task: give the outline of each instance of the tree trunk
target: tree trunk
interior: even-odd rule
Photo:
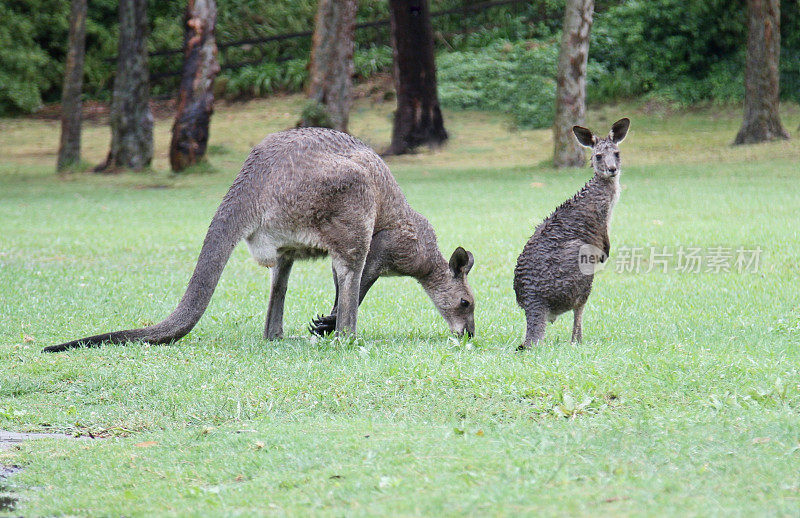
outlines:
[[[748,0],[748,35],[745,77],[745,92],[743,124],[736,137],[734,144],[745,144],[763,142],[780,138],[788,140],[789,136],[780,122],[779,108],[780,4],[779,0]]]
[[[586,99],[586,73],[591,29],[593,18],[594,0],[567,0],[562,35],[557,77],[556,111],[554,125],[554,166],[559,167],[582,167],[585,163],[585,151],[577,142],[572,131],[573,125],[585,125]]]
[[[110,151],[106,161],[95,170],[109,172],[124,168],[140,170],[150,165],[153,154],[153,118],[149,105],[149,74],[147,58],[146,39],[147,33],[146,0],[119,0],[119,37],[117,65],[110,115],[110,121],[112,137]]]
[[[354,70],[353,55],[357,0],[319,0],[316,18],[310,66],[309,88],[308,92],[311,103],[322,106],[322,114],[313,107],[304,111],[299,126],[325,126],[346,132],[352,100],[352,78]]]
[[[72,0],[68,41],[68,50],[66,60],[62,95],[61,118],[61,132],[57,163],[57,171],[64,171],[80,161],[81,125],[82,99],[81,101],[84,67],[87,8],[87,0]]]
[[[185,17],[184,58],[176,118],[173,126],[170,150],[170,161],[173,171],[180,171],[201,161],[205,156],[209,135],[209,124],[214,107],[213,82],[220,69],[217,57],[217,48],[214,35],[217,10],[215,0],[188,0]]]
[[[448,135],[444,127],[437,94],[433,34],[427,0],[389,0],[394,63],[394,79],[397,96],[397,108],[395,112],[392,139],[388,154],[400,154],[405,153],[422,144],[439,145],[447,139]]]

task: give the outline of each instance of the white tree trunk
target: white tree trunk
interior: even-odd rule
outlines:
[[[745,77],[745,102],[743,124],[733,144],[757,143],[782,138],[788,140],[789,136],[781,123],[779,113],[779,97],[780,15],[780,0],[748,0],[748,35]]]
[[[328,121],[302,119],[299,126],[314,126],[325,125],[341,131],[347,131],[349,113],[352,103],[352,78],[354,71],[353,52],[357,4],[357,0],[319,0],[316,18],[310,66],[308,94],[311,101],[321,104],[325,111]]]
[[[557,76],[556,114],[554,124],[554,163],[556,167],[582,167],[585,163],[585,152],[575,139],[572,130],[573,125],[585,125],[586,101],[586,73],[591,29],[593,18],[594,0],[567,0],[566,5]]]
[[[110,115],[112,139],[109,154],[105,163],[97,167],[97,171],[112,172],[122,169],[140,170],[150,165],[153,154],[153,118],[149,105],[149,74],[146,41],[147,33],[146,0],[119,0],[119,37],[117,65]]]
[[[84,67],[86,26],[87,12],[87,0],[72,0],[68,41],[68,51],[65,67],[61,109],[61,132],[57,163],[57,170],[62,171],[80,161],[80,154],[82,111],[82,99],[81,101]]]
[[[172,138],[170,148],[170,164],[173,171],[181,171],[201,161],[205,157],[209,135],[209,127],[214,104],[213,83],[220,69],[217,57],[217,47],[215,39],[215,28],[217,9],[215,0],[188,0],[184,23],[184,60],[176,116],[172,131]]]

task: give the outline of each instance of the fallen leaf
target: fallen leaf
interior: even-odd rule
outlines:
[[[23,336],[23,342],[26,343],[34,342],[35,340],[35,338],[29,335],[25,334]]]
[[[260,441],[256,441],[254,444],[254,448],[257,450],[263,449],[265,446],[265,444],[264,443]]]
[[[545,183],[541,182],[533,182],[529,185],[533,188],[541,188],[545,187]]]
[[[138,443],[134,445],[135,447],[142,448],[146,448],[154,446],[158,444],[158,442],[156,441],[147,441],[139,443]]]
[[[757,437],[752,440],[753,445],[754,444],[764,444],[770,442],[771,439],[768,437]]]

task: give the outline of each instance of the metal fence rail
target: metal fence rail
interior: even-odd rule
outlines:
[[[310,38],[313,34],[313,30],[287,33],[259,38],[251,38],[217,43],[218,48],[224,53],[228,49],[246,47],[258,47],[262,45],[302,38]],[[431,12],[431,18],[453,15],[479,12],[496,7],[517,4],[528,4],[531,0],[494,0],[460,7]],[[222,70],[241,68],[247,66],[256,65],[268,60],[275,63],[279,63],[295,59],[293,55],[284,55],[277,58],[269,58],[264,56],[254,59],[235,62],[226,62],[228,59],[222,59],[220,65]],[[390,18],[356,24],[356,31],[367,29],[386,27],[390,25]],[[165,70],[151,74],[151,81],[155,82],[167,78],[180,76],[181,72],[180,67],[169,70]],[[149,53],[148,57],[165,57],[183,54],[183,49],[161,49]],[[105,61],[113,62],[116,60],[116,56]]]

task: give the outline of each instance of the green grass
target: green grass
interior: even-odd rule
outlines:
[[[268,132],[290,126],[303,100],[292,97],[219,108],[213,120],[210,162],[217,174],[173,176],[165,172],[170,120],[158,121],[154,174],[54,176],[56,123],[27,120],[0,120],[0,429],[51,430],[104,437],[96,440],[39,440],[0,454],[0,464],[19,464],[25,468],[7,482],[20,499],[15,514],[100,516],[305,514],[338,515],[545,514],[566,515],[796,515],[800,510],[800,299],[797,294],[800,236],[797,229],[800,140],[731,148],[741,112],[731,108],[662,115],[625,105],[592,110],[588,125],[605,130],[618,116],[631,115],[634,125],[623,147],[623,193],[611,225],[612,255],[623,246],[762,247],[759,273],[599,273],[585,315],[583,345],[570,345],[571,318],[567,315],[548,327],[546,344],[524,354],[514,352],[525,328],[511,288],[514,260],[537,222],[588,179],[590,170],[554,171],[545,165],[552,148],[549,131],[510,132],[503,117],[479,113],[445,113],[454,140],[442,151],[395,158],[389,163],[413,206],[431,219],[446,254],[460,244],[473,251],[477,262],[469,277],[477,298],[477,337],[468,343],[455,341],[419,286],[409,279],[381,279],[371,291],[360,311],[357,342],[309,341],[305,326],[311,316],[328,310],[334,294],[327,261],[300,263],[293,269],[286,309],[286,340],[268,343],[261,339],[268,292],[268,271],[255,265],[242,245],[234,252],[206,315],[191,334],[173,346],[114,346],[55,355],[40,355],[40,347],[84,335],[156,322],[175,307],[192,269],[209,220],[251,145]],[[379,148],[388,141],[390,107],[361,104],[354,109],[352,130]],[[89,126],[83,143],[86,160],[100,162],[109,143],[105,127]],[[784,124],[797,128],[800,109],[784,108]]]

